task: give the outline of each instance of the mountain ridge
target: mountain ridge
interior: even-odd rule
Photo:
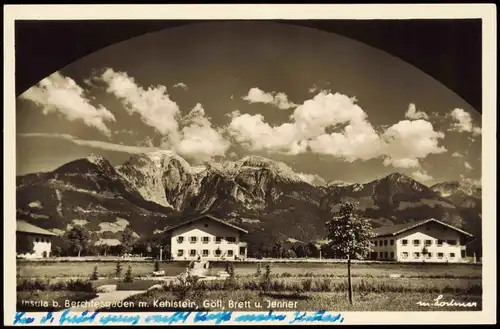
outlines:
[[[326,235],[324,224],[330,212],[337,209],[340,202],[345,200],[358,202],[365,217],[369,218],[374,226],[389,225],[431,217],[479,234],[481,203],[480,193],[473,189],[461,188],[452,182],[436,184],[429,187],[401,173],[393,173],[363,184],[357,183],[332,182],[319,186],[313,185],[284,163],[257,156],[247,156],[235,161],[227,161],[220,163],[208,162],[201,166],[191,166],[186,160],[170,151],[159,151],[150,153],[134,155],[120,165],[112,166],[106,159],[94,155],[68,162],[51,172],[30,174],[17,177],[17,203],[18,215],[43,228],[64,231],[76,221],[86,224],[94,233],[94,238],[119,236],[120,232],[111,232],[104,223],[126,222],[138,235],[147,236],[187,217],[202,213],[212,213],[250,230],[249,240],[254,246],[271,241],[284,234],[290,238],[303,241],[322,238]]]

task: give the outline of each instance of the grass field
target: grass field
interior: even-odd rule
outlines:
[[[228,286],[223,282],[210,282],[198,283],[197,288],[181,298],[176,293],[176,285],[167,285],[161,290],[154,290],[125,299],[133,303],[134,307],[120,310],[125,312],[134,311],[181,311],[160,303],[164,301],[186,300],[193,302],[193,306],[182,311],[202,310],[207,311],[219,311],[225,309],[229,309],[237,311],[260,311],[264,310],[295,311],[341,310],[346,311],[441,311],[445,310],[476,311],[481,309],[481,300],[482,290],[480,280],[447,279],[435,280],[413,278],[404,280],[387,280],[380,278],[357,278],[353,279],[355,305],[351,307],[346,300],[347,285],[345,279],[327,278],[295,278],[273,279],[267,290],[263,291],[256,278],[238,278],[233,284]],[[447,306],[445,308],[432,305],[426,306],[417,305],[418,301],[433,304],[434,300],[441,295],[441,301],[458,301],[462,303],[473,302],[477,303],[473,307]],[[235,301],[246,302],[238,307],[230,303]],[[216,305],[207,303],[207,301],[221,301]],[[109,309],[106,311],[118,311],[118,309]],[[256,306],[258,301],[261,307]]]
[[[236,278],[230,285],[223,281],[213,281],[199,282],[192,294],[179,298],[177,286],[170,284],[164,285],[163,289],[150,291],[127,298],[126,301],[134,302],[137,308],[117,309],[107,309],[101,311],[140,312],[184,311],[183,309],[154,306],[154,301],[177,300],[193,300],[198,308],[186,310],[203,310],[216,311],[230,308],[230,301],[248,301],[247,306],[233,311],[259,311],[272,309],[278,311],[316,311],[320,310],[365,311],[476,311],[481,309],[482,284],[481,275],[483,267],[479,264],[429,264],[365,263],[353,263],[352,270],[355,304],[352,306],[347,303],[346,265],[342,263],[272,263],[269,285],[264,289],[256,275],[258,263],[236,263],[234,263]],[[154,269],[154,262],[122,262],[122,278],[130,264],[134,280],[130,283],[123,283],[122,279],[114,279],[116,262],[18,262],[18,304],[23,300],[85,300],[91,297],[91,293],[82,291],[57,291],[53,288],[43,290],[37,288],[36,284],[22,283],[27,281],[44,282],[53,287],[75,286],[72,280],[78,278],[95,288],[102,285],[117,284],[118,290],[146,290],[153,285],[160,282],[154,279],[145,279]],[[187,266],[187,262],[162,262],[159,267],[169,276],[175,276],[183,272]],[[442,301],[473,302],[477,304],[473,307],[448,306],[444,307],[432,306],[434,300],[442,294]],[[225,268],[225,263],[210,263],[212,274]],[[204,300],[220,300],[223,304],[215,306],[204,305]],[[99,280],[87,281],[97,265]],[[259,267],[262,275],[265,271],[267,262],[262,262]],[[261,302],[262,308],[255,306],[255,302]],[[425,306],[417,304],[418,302],[431,303]],[[399,274],[399,277],[388,277],[392,274]]]
[[[352,271],[353,276],[370,277],[386,277],[392,274],[399,274],[404,277],[451,278],[460,278],[481,279],[482,266],[478,264],[409,264],[383,263],[381,264],[353,264]],[[17,271],[18,278],[59,278],[63,277],[72,278],[89,278],[96,265],[100,277],[114,277],[116,262],[31,262],[18,262]],[[273,275],[282,276],[321,276],[342,277],[346,275],[346,265],[342,263],[273,263],[271,266]],[[123,273],[130,264],[134,276],[150,276],[154,268],[154,262],[122,262]],[[165,271],[167,276],[177,276],[185,270],[187,263],[183,262],[162,262],[159,267]],[[254,263],[234,263],[236,274],[241,276],[252,275],[256,273],[258,264]],[[215,272],[225,268],[225,263],[210,263],[211,271]],[[264,271],[266,263],[262,261],[260,270]]]

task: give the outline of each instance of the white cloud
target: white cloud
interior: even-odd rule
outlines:
[[[188,87],[185,83],[181,82],[179,82],[173,85],[174,88],[181,88],[185,90],[189,89],[188,88]]]
[[[313,174],[301,173],[297,173],[298,176],[304,181],[312,185],[319,186],[325,185],[326,183],[326,181],[321,177],[317,175]]]
[[[469,162],[465,161],[464,163],[464,167],[468,170],[472,170],[473,168],[471,164]]]
[[[416,121],[403,120],[391,126],[383,133],[382,137],[384,141],[384,153],[386,157],[384,160],[384,165],[391,165],[395,167],[403,168],[418,167],[420,158],[421,160],[431,154],[437,154],[446,152],[446,148],[439,146],[439,140],[444,138],[444,134],[439,132],[434,131],[432,124],[424,120],[414,120]]]
[[[134,78],[130,77],[124,72],[116,72],[112,69],[107,69],[100,78],[107,83],[107,92],[111,93],[117,97],[125,107],[130,114],[138,113],[145,124],[154,128],[161,134],[167,137],[171,143],[177,143],[178,139],[178,118],[180,114],[178,105],[170,99],[165,86],[156,86],[145,89],[137,85]]]
[[[308,92],[311,93],[315,93],[320,89],[315,85],[312,86],[312,87],[308,89]]]
[[[425,112],[421,111],[417,111],[416,106],[416,105],[411,103],[409,106],[408,110],[405,114],[405,116],[406,118],[415,120],[422,119],[426,119],[426,121],[429,117],[428,116]]]
[[[426,173],[428,172],[422,171],[416,171],[412,173],[412,176],[417,180],[421,182],[427,182],[432,180],[434,178]]]
[[[208,160],[216,156],[223,156],[229,147],[229,142],[225,140],[221,132],[213,127],[201,104],[197,104],[186,116],[182,117],[178,105],[168,96],[166,86],[156,86],[145,89],[137,84],[134,79],[123,72],[118,72],[108,69],[100,78],[107,83],[107,91],[115,95],[126,107],[130,114],[138,113],[145,124],[155,128],[162,137],[161,148],[168,148],[183,156],[199,161]]]
[[[469,184],[476,187],[481,187],[482,184],[481,179],[475,179],[469,178],[463,175],[460,175],[460,178],[463,183]]]
[[[309,149],[314,152],[331,155],[351,162],[357,160],[367,160],[379,157],[384,157],[384,165],[402,168],[419,167],[419,160],[431,154],[443,153],[447,150],[443,147],[438,145],[440,140],[444,135],[435,131],[431,123],[424,120],[403,120],[381,132],[377,132],[368,120],[365,112],[355,103],[356,99],[338,93],[334,94],[324,91],[298,106],[290,117],[291,121],[277,126],[272,126],[265,122],[262,115],[242,114],[238,112],[233,112],[231,122],[228,127],[228,131],[236,141],[253,150],[263,150],[293,154],[304,153]],[[335,132],[327,133],[327,128],[333,128]]]
[[[42,108],[45,115],[52,113],[61,113],[68,121],[82,120],[86,125],[97,129],[109,137],[111,133],[105,122],[114,122],[115,118],[113,114],[101,105],[97,107],[93,106],[85,95],[84,91],[73,79],[64,76],[57,72],[42,80],[19,97],[32,101]]]
[[[125,145],[93,140],[83,140],[77,137],[70,135],[66,134],[48,133],[22,133],[24,134],[17,134],[22,137],[50,138],[54,138],[63,139],[71,142],[77,145],[90,147],[104,150],[111,151],[133,154],[137,154],[146,153],[159,150],[160,148],[148,146],[133,146]]]
[[[454,152],[452,155],[452,157],[458,157],[456,158],[460,157],[464,157],[464,155],[458,152]]]
[[[241,98],[251,103],[259,103],[272,104],[280,109],[288,109],[298,106],[292,102],[288,100],[288,96],[284,93],[280,92],[276,93],[272,92],[273,93],[267,93],[256,87],[249,89],[248,95]]]
[[[188,115],[183,118],[183,123],[187,125],[181,130],[181,140],[174,148],[179,154],[199,161],[209,160],[215,156],[224,156],[229,146],[229,142],[222,136],[222,132],[212,127],[210,120],[206,117],[202,105],[198,103],[189,113]]]
[[[481,128],[477,126],[474,126],[472,118],[470,114],[464,110],[459,108],[455,108],[450,114],[453,121],[454,121],[449,131],[467,132],[471,132],[473,136],[481,135]]]

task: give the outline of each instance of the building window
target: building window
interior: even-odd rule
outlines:
[[[455,253],[450,253],[449,256],[451,258],[455,258]]]
[[[39,242],[39,238],[37,237],[33,240],[37,243]]]
[[[383,252],[380,252],[379,254],[379,258],[381,258],[382,260],[383,256]]]
[[[196,256],[196,250],[192,249],[190,251],[190,255],[191,257]]]
[[[420,253],[418,252],[414,252],[413,255],[414,258],[416,259],[420,258]]]
[[[413,245],[415,246],[419,246],[420,244],[420,240],[416,239],[414,240],[413,241]]]
[[[227,252],[228,256],[231,256],[229,257],[233,256],[233,250],[228,250]]]
[[[431,246],[432,244],[432,240],[425,240],[425,246]]]
[[[177,256],[179,257],[183,256],[184,252],[182,249],[179,249],[177,252]]]
[[[215,239],[215,243],[218,244],[220,244],[222,240],[222,237],[216,237]]]
[[[426,256],[426,258],[430,259],[431,257],[432,259],[432,253],[427,253]]]
[[[394,252],[390,252],[390,258],[393,259],[394,259]]]
[[[236,242],[236,238],[234,237],[226,237],[226,241],[229,243],[234,243]]]
[[[208,257],[209,253],[209,250],[205,249],[203,249],[202,254],[203,257]]]
[[[218,256],[222,255],[221,254],[221,250],[220,249],[216,249],[215,251],[215,255]]]
[[[442,259],[444,255],[443,253],[437,253],[437,255],[438,259]]]
[[[184,237],[182,236],[178,236],[177,238],[177,242],[178,244],[182,244],[184,240]]]
[[[190,243],[193,244],[197,242],[197,237],[193,236],[191,237],[190,238]]]
[[[385,258],[387,259],[389,256],[388,252],[385,252]]]
[[[401,254],[402,258],[406,258],[404,259],[408,258],[408,252],[402,252]]]
[[[388,244],[388,240],[384,240],[384,246],[387,246]]]
[[[407,239],[403,239],[402,241],[401,239],[401,243],[403,246],[407,246],[408,244],[408,240]]]
[[[208,244],[210,239],[208,236],[204,236],[206,237],[203,237],[203,242],[204,244]]]
[[[378,246],[378,241],[374,240],[376,241],[373,242],[374,246]]]
[[[204,227],[208,227],[208,224],[204,224]]]
[[[450,245],[456,245],[456,242],[458,241],[454,240],[449,240],[446,242]]]
[[[444,242],[444,240],[437,240],[437,246],[442,246]]]
[[[392,238],[390,241],[390,245],[393,246],[394,245],[394,241]]]

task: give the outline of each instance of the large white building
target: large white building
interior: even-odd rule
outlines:
[[[51,251],[51,241],[52,237],[57,235],[51,232],[31,224],[30,224],[23,220],[17,220],[16,225],[16,236],[23,239],[25,243],[32,243],[33,249],[31,253],[28,252],[16,255],[19,257],[28,259],[45,258],[50,257]]]
[[[249,232],[248,231],[219,219],[210,215],[203,215],[192,220],[187,221],[176,226],[170,228],[165,232],[171,235],[171,255],[173,260],[195,260],[199,258],[202,260],[242,260],[247,258],[247,243],[242,241],[242,237]]]
[[[434,219],[424,220],[397,225],[381,227],[374,229],[375,236],[372,240],[373,251],[371,255],[371,259],[382,260],[389,260],[403,262],[461,262],[466,256],[466,249],[465,244],[473,240],[473,236],[471,234],[452,226]]]

